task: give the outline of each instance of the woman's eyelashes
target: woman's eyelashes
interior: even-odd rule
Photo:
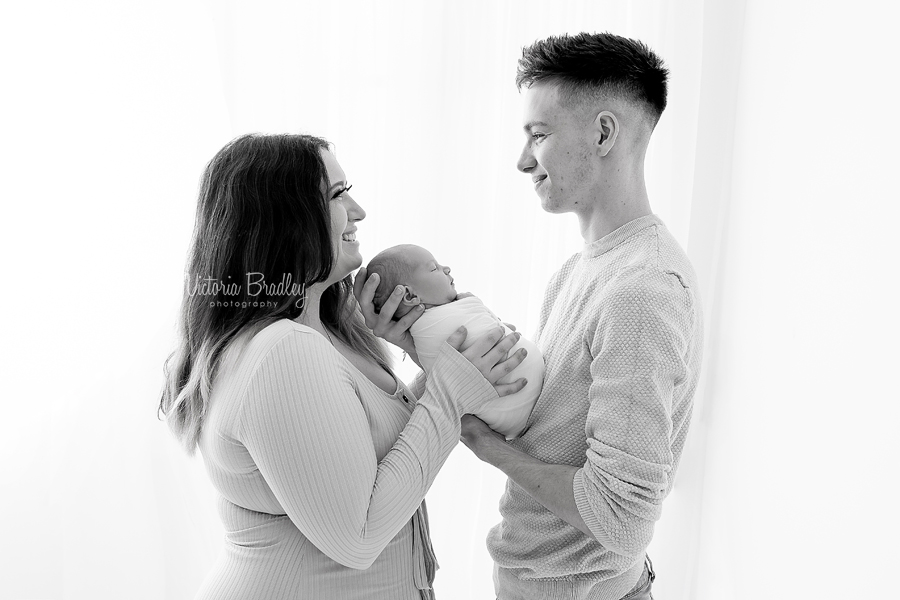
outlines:
[[[354,186],[350,185],[339,190],[333,195],[332,200],[337,199],[347,193]]]

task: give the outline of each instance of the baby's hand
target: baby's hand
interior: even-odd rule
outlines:
[[[464,293],[459,293],[456,298],[456,300],[460,300],[466,298],[475,296],[474,295],[474,294],[470,292],[462,292]]]

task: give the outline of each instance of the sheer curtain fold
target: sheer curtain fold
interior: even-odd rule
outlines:
[[[698,273],[707,320],[706,361],[688,444],[650,550],[659,574],[654,595],[674,600],[863,596],[884,591],[878,576],[900,558],[888,543],[899,531],[897,513],[884,504],[897,493],[891,474],[899,454],[894,430],[900,411],[893,380],[898,327],[893,263],[898,123],[893,117],[896,11],[873,2],[808,4],[798,0],[566,1],[417,2],[165,1],[127,5],[90,0],[19,6],[0,25],[0,53],[14,94],[0,114],[10,142],[0,152],[11,176],[2,245],[13,284],[2,298],[9,342],[2,349],[9,382],[4,451],[15,462],[2,494],[10,515],[0,577],[0,598],[190,598],[221,550],[213,493],[199,458],[187,459],[154,416],[163,360],[171,350],[197,184],[203,165],[228,139],[246,132],[304,131],[329,138],[367,216],[358,233],[365,258],[394,243],[420,243],[453,268],[458,287],[477,293],[496,314],[531,335],[548,277],[582,244],[574,218],[542,213],[528,178],[514,169],[523,142],[514,74],[521,47],[553,33],[606,30],[644,40],[664,57],[671,71],[669,106],[652,140],[646,163],[650,202],[688,252]],[[491,565],[483,539],[494,523],[505,478],[461,448],[453,452],[428,496],[433,537],[441,567],[435,584],[439,598],[491,597]],[[397,368],[407,381],[413,373],[408,361]]]

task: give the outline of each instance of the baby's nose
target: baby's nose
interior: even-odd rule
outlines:
[[[451,270],[449,266],[445,266],[444,268],[444,272],[447,274],[449,274]]]

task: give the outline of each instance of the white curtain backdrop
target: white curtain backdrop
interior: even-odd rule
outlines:
[[[659,573],[653,596],[666,600],[900,597],[889,575],[898,561],[898,422],[898,223],[897,9],[878,1],[731,0],[347,2],[153,0],[5,3],[0,20],[2,217],[3,434],[0,445],[8,473],[0,479],[0,599],[190,599],[219,553],[222,533],[201,459],[184,456],[155,414],[164,360],[171,351],[199,176],[205,163],[229,139],[246,132],[307,132],[329,138],[368,216],[358,230],[364,257],[402,241],[421,244],[452,267],[460,289],[474,291],[503,319],[533,334],[544,286],[555,269],[582,244],[574,217],[543,214],[528,178],[514,170],[523,137],[514,74],[521,47],[550,34],[607,31],[642,39],[664,57],[671,70],[669,106],[654,135],[646,165],[651,204],[689,253],[699,275],[707,320],[706,359],[688,447],[649,552]],[[505,478],[458,447],[427,496],[440,568],[435,586],[441,599],[493,598],[485,534],[494,523]]]

